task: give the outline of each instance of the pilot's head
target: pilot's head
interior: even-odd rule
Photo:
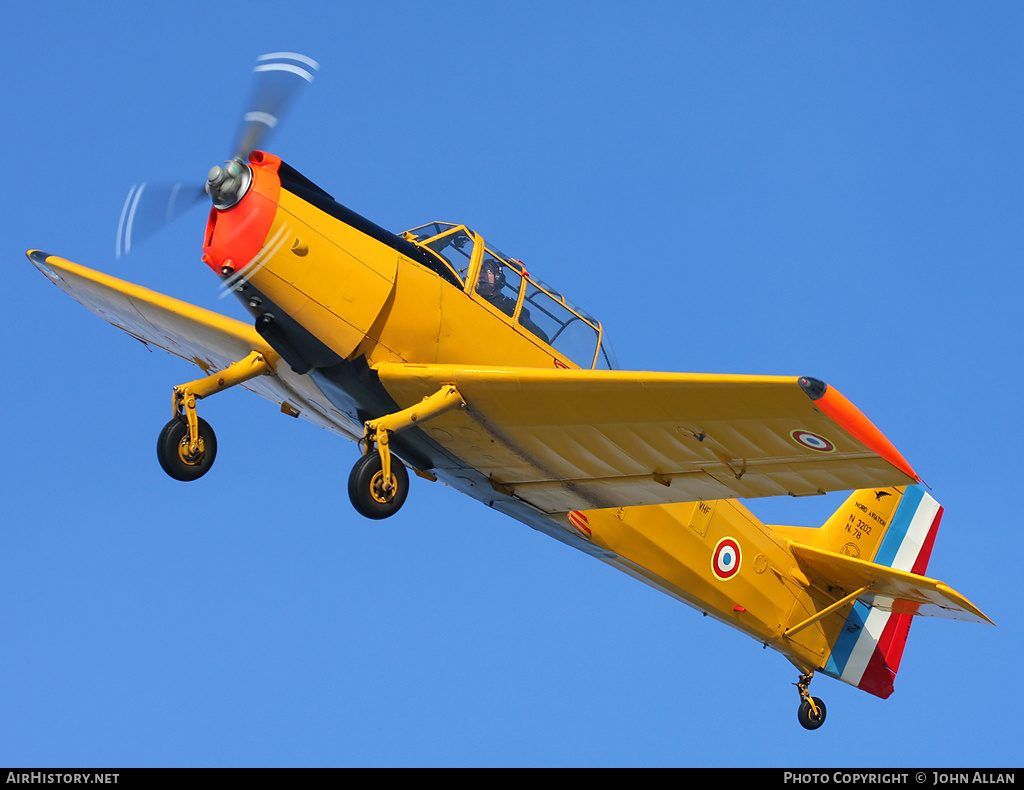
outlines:
[[[503,267],[494,260],[488,259],[482,263],[479,277],[476,288],[477,293],[486,299],[490,299],[500,294],[502,289],[505,284],[505,278]]]

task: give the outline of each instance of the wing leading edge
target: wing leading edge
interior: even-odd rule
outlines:
[[[497,368],[385,363],[376,367],[382,385],[402,408],[411,406],[443,385],[456,385],[467,405],[465,409],[449,412],[421,426],[429,436],[461,460],[488,476],[494,485],[548,513],[699,500],[817,494],[831,491],[915,483],[919,478],[888,440],[837,391],[813,380],[796,377],[736,376],[614,371]]]

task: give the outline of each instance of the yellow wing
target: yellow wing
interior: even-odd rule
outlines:
[[[884,436],[838,392],[815,380],[795,377],[734,376],[582,370],[490,368],[383,363],[376,367],[381,383],[401,408],[408,408],[445,385],[456,385],[467,407],[438,416],[420,427],[454,456],[491,478],[493,485],[549,513],[612,507],[726,498],[816,494],[830,491],[914,483],[918,477]]]
[[[279,364],[279,356],[252,326],[222,315],[39,251],[28,251],[28,257],[51,281],[90,310],[110,323],[146,344],[158,347],[195,364],[207,374],[220,371],[254,351],[263,353],[275,372],[244,382],[241,386],[279,405],[285,413],[298,416],[349,438],[358,438],[347,419],[333,407],[307,377],[294,374],[286,364]]]

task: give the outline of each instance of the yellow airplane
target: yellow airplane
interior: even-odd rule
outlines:
[[[216,457],[216,435],[195,409],[198,400],[238,384],[298,416],[358,443],[361,453],[347,482],[352,505],[366,518],[386,518],[402,507],[409,489],[408,467],[427,480],[436,480],[647,583],[779,651],[797,668],[800,724],[811,730],[824,723],[825,705],[807,689],[819,671],[884,698],[890,696],[913,615],[991,623],[970,601],[940,581],[924,576],[942,511],[893,444],[837,390],[814,378],[619,371],[600,323],[466,225],[435,222],[395,235],[355,213],[280,159],[255,147],[284,103],[279,97],[271,107],[249,112],[236,157],[210,171],[205,189],[213,198],[201,258],[250,312],[252,323],[241,322],[36,250],[27,252],[32,263],[61,289],[116,327],[199,366],[204,377],[173,388],[172,418],[159,434],[157,452],[161,467],[175,480],[192,481],[208,472]],[[765,526],[737,498],[814,495],[838,490],[854,491],[821,528]],[[315,63],[292,53],[272,53],[257,66],[276,79],[310,79]],[[117,251],[129,251],[142,190],[132,190],[122,218]]]

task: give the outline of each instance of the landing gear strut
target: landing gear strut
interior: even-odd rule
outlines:
[[[802,727],[809,730],[817,729],[824,723],[826,716],[826,709],[822,700],[809,694],[808,688],[813,676],[813,672],[801,675],[796,685],[801,697],[801,701],[798,711],[798,719]]]
[[[454,385],[445,385],[438,391],[411,407],[364,423],[364,438],[359,442],[363,454],[350,473],[348,489],[350,499],[356,511],[367,518],[382,519],[391,516],[402,506],[408,494],[409,478],[404,464],[390,452],[390,436],[454,409],[464,407],[465,403]]]
[[[215,434],[209,424],[197,415],[195,404],[197,400],[265,373],[272,369],[262,353],[254,351],[245,358],[229,366],[219,373],[175,387],[173,394],[173,417],[163,428],[157,441],[157,454],[160,465],[169,476],[179,481],[192,481],[204,475],[211,467],[215,459],[217,446]]]

